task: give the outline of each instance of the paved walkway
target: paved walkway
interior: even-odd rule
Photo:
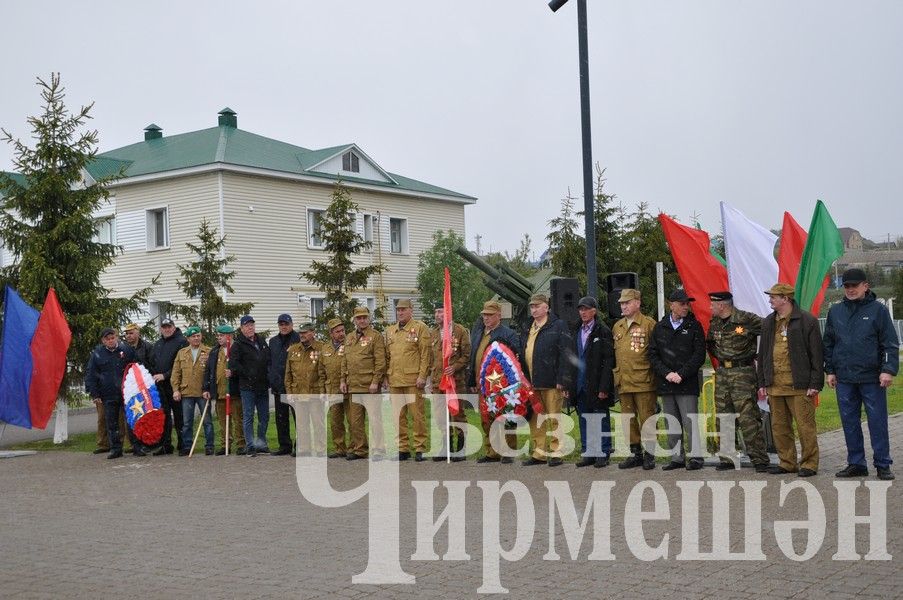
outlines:
[[[903,504],[898,481],[887,492],[887,549],[893,561],[833,561],[837,547],[837,504],[833,473],[845,463],[841,431],[821,435],[821,473],[811,480],[826,501],[827,529],[822,549],[810,560],[798,563],[785,558],[775,542],[774,520],[806,519],[806,507],[792,494],[782,509],[778,503],[779,477],[761,476],[746,468],[740,473],[631,470],[530,467],[465,463],[406,463],[401,465],[401,565],[418,579],[414,585],[370,586],[352,585],[351,578],[364,570],[367,560],[367,507],[363,501],[344,508],[317,508],[301,497],[295,479],[295,463],[290,457],[130,457],[115,461],[82,453],[52,452],[0,461],[0,598],[186,597],[209,598],[408,598],[475,597],[482,582],[482,498],[476,481],[519,479],[533,493],[537,523],[531,548],[523,560],[501,564],[501,581],[512,597],[565,598],[894,598],[903,596]],[[766,481],[760,530],[765,561],[676,561],[682,541],[678,480],[719,481]],[[471,561],[439,562],[409,560],[416,547],[415,506],[410,480],[468,480],[466,545]],[[611,511],[612,561],[588,561],[592,535],[586,534],[577,561],[570,560],[560,524],[555,537],[560,561],[542,560],[549,546],[548,504],[544,480],[568,481],[580,514],[593,478],[612,480]],[[670,503],[670,520],[645,525],[645,538],[652,547],[669,534],[668,559],[645,563],[633,557],[625,539],[624,514],[628,495],[636,483],[648,479],[662,484]],[[329,461],[331,482],[336,489],[349,489],[365,480],[366,462]],[[735,490],[730,509],[731,548],[742,549],[743,514],[740,490]],[[892,447],[899,454],[903,448],[903,416],[891,417]],[[868,546],[868,528],[859,526],[856,535],[857,551],[864,555]],[[434,546],[440,556],[447,549],[447,530],[443,526]],[[712,541],[712,526],[701,525],[701,550]],[[860,514],[869,510],[863,494],[856,508]],[[805,538],[796,536],[796,552],[803,552]],[[511,518],[502,518],[502,531],[510,531]],[[510,548],[514,537],[507,534],[503,547]],[[703,494],[702,514],[710,512]],[[432,510],[438,516],[444,501]]]

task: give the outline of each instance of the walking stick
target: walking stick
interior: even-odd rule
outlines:
[[[229,389],[228,377],[226,383],[227,388],[225,400],[225,430],[224,434],[225,440],[225,455],[229,457],[230,451],[230,443],[231,431],[230,427],[231,405],[231,395]],[[229,338],[225,349],[227,364],[227,370],[231,346],[231,338]]]
[[[204,421],[210,405],[210,400],[208,399],[205,404],[204,410],[203,410],[198,428],[194,437],[192,445],[189,454],[189,458],[193,456],[193,454],[199,435],[204,424]]]

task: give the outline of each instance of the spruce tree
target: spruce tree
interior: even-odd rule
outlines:
[[[0,284],[12,285],[27,303],[40,309],[50,286],[55,289],[73,335],[69,353],[70,371],[62,389],[80,379],[82,369],[103,328],[123,324],[134,317],[152,289],[147,287],[126,298],[112,298],[100,280],[102,272],[113,264],[118,248],[114,245],[95,241],[97,224],[92,214],[109,198],[106,186],[120,175],[88,179],[85,175],[97,152],[98,136],[96,130],[85,130],[93,103],[73,113],[66,107],[59,74],[53,73],[48,81],[36,79],[44,102],[42,114],[28,118],[34,141],[33,147],[15,138],[5,129],[1,129],[3,140],[12,145],[14,153],[13,164],[16,173],[0,173],[0,243],[15,256],[14,263],[0,270]]]
[[[351,322],[353,311],[358,303],[352,296],[353,292],[366,288],[369,277],[384,271],[386,267],[382,263],[355,267],[354,258],[362,252],[371,248],[373,242],[365,241],[356,231],[356,217],[359,207],[353,200],[350,193],[341,181],[337,181],[334,187],[331,201],[320,220],[318,233],[323,242],[324,251],[329,257],[324,261],[312,261],[308,271],[301,273],[298,277],[317,286],[320,291],[325,292],[324,312],[318,319],[318,323],[322,325],[331,318],[340,317],[346,324]]]
[[[570,277],[577,278],[581,289],[586,289],[586,252],[584,238],[578,234],[578,223],[574,210],[574,197],[569,194],[561,200],[561,209],[559,215],[548,222],[550,230],[546,237],[549,244],[549,261],[553,274],[560,277]]]
[[[176,283],[180,290],[190,299],[198,298],[199,304],[172,305],[169,309],[193,323],[202,325],[205,340],[211,343],[214,339],[214,328],[221,323],[232,323],[252,309],[254,303],[228,303],[221,292],[235,293],[229,282],[235,277],[235,271],[227,271],[228,266],[236,259],[231,255],[224,255],[226,236],[217,237],[217,229],[210,226],[206,218],[201,221],[197,235],[198,244],[185,243],[198,259],[185,265],[177,265],[181,278]]]
[[[427,322],[432,323],[434,310],[443,307],[444,297],[444,268],[449,267],[452,291],[453,319],[469,329],[480,315],[484,302],[492,297],[493,292],[484,285],[481,272],[457,254],[456,249],[464,245],[464,239],[452,230],[445,232],[439,230],[433,234],[434,244],[419,256],[419,269],[417,277],[417,287],[421,294],[421,305]]]

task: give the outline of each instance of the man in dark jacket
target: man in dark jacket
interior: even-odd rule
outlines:
[[[576,363],[576,373],[572,381],[570,393],[573,404],[577,408],[579,420],[582,459],[576,463],[577,467],[593,466],[600,468],[608,466],[611,449],[611,426],[609,409],[614,398],[613,374],[614,360],[613,338],[611,330],[597,318],[598,304],[594,297],[585,297],[579,300],[577,308],[581,322],[573,333]],[[594,431],[590,437],[587,424],[592,423],[595,429],[596,418],[586,418],[587,414],[600,415],[599,431]],[[590,446],[587,441],[595,442],[597,433],[601,439]]]
[[[888,432],[887,391],[899,369],[899,341],[887,307],[876,301],[876,295],[870,291],[866,275],[860,268],[846,270],[842,277],[845,299],[829,309],[824,335],[824,358],[828,385],[837,390],[837,399],[848,452],[848,466],[836,474],[839,478],[868,475],[860,420],[863,403],[867,416],[874,463],[879,479],[892,480]]]
[[[822,343],[818,319],[803,310],[793,301],[794,287],[784,283],[778,283],[766,292],[774,312],[764,319],[757,360],[758,395],[760,400],[768,399],[771,410],[771,421],[775,446],[781,463],[769,468],[769,473],[781,475],[796,472],[801,478],[817,474],[819,457],[814,401],[824,382]],[[792,425],[795,420],[802,452],[799,465]]]
[[[285,372],[288,347],[301,341],[300,334],[293,329],[293,321],[291,315],[284,313],[277,318],[278,334],[270,338],[269,342],[270,356],[269,379],[274,398],[275,422],[279,447],[272,455],[294,455],[294,445],[291,438],[289,418],[294,419],[294,409],[288,404],[284,403],[280,400],[285,394]]]
[[[173,402],[173,390],[171,384],[171,377],[173,365],[178,351],[188,345],[187,340],[171,319],[165,317],[161,323],[160,332],[161,336],[155,343],[151,352],[152,372],[161,400],[161,406],[165,415],[165,420],[162,446],[156,454],[170,454],[174,452],[172,441],[172,432],[175,428],[178,450],[188,449],[182,435],[183,420],[181,406]]]
[[[119,431],[120,415],[124,413],[122,386],[123,375],[127,365],[135,360],[134,352],[129,346],[119,341],[115,329],[105,328],[101,334],[101,343],[96,346],[91,355],[85,372],[85,389],[95,404],[103,404],[104,413],[111,451],[107,459],[115,459],[123,456],[122,439],[124,435],[131,435],[130,431]],[[132,439],[136,455],[141,455],[140,447]]]
[[[570,385],[570,374],[572,366],[571,341],[565,322],[549,312],[548,297],[543,294],[534,294],[530,299],[529,305],[533,321],[528,331],[522,332],[521,343],[524,348],[522,366],[536,393],[540,398],[546,418],[542,427],[537,425],[540,414],[532,413],[529,420],[533,450],[530,457],[522,462],[526,466],[547,463],[550,467],[562,464],[558,438],[553,436],[547,450],[547,432],[555,432],[562,412],[562,398],[567,396]]]
[[[501,324],[501,305],[495,301],[486,301],[481,312],[482,318],[482,323],[477,323],[471,331],[471,348],[467,384],[471,392],[475,393],[484,388],[477,379],[484,353],[491,343],[498,342],[507,346],[518,356],[522,353],[519,339],[516,333],[508,327]],[[495,462],[512,463],[512,458],[507,456],[503,457],[498,453],[494,444],[504,443],[510,449],[514,449],[516,445],[516,435],[508,434],[504,435],[504,440],[490,440],[491,422],[483,422],[484,436],[484,455],[475,462],[482,464]]]
[[[220,441],[220,448],[215,455],[226,455],[226,435],[231,440],[230,453],[241,455],[245,454],[245,441],[243,429],[242,407],[237,376],[233,375],[228,367],[228,356],[231,351],[235,330],[231,325],[219,325],[216,330],[218,344],[210,351],[203,388],[203,397],[208,400],[215,400],[217,421]],[[230,432],[226,430],[227,393],[229,397]]]
[[[243,427],[247,445],[246,452],[248,456],[256,456],[257,452],[269,452],[266,436],[269,422],[269,379],[270,351],[265,339],[256,332],[255,321],[251,315],[244,315],[240,321],[240,331],[232,348],[229,365],[232,374],[238,377],[243,413]],[[258,417],[257,437],[254,436],[253,424],[255,409]]]
[[[662,470],[670,470],[686,466],[689,471],[699,469],[703,466],[702,451],[697,424],[689,418],[689,414],[698,414],[698,398],[700,390],[698,372],[705,360],[705,335],[701,325],[690,310],[690,305],[695,299],[688,296],[682,288],[672,292],[668,297],[670,312],[659,321],[653,329],[647,353],[658,383],[658,391],[662,398],[664,414],[672,416],[681,427],[680,431],[668,434],[668,444],[672,453],[672,459]],[[691,452],[691,459],[686,462],[684,446],[685,438]]]

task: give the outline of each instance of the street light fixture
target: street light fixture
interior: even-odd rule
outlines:
[[[577,0],[578,26],[579,73],[580,89],[582,137],[585,233],[587,261],[587,295],[598,298],[598,279],[596,261],[594,215],[593,174],[591,142],[590,109],[588,55],[587,24],[587,13],[586,0]],[[569,0],[551,0],[548,4],[550,9],[555,13]]]

